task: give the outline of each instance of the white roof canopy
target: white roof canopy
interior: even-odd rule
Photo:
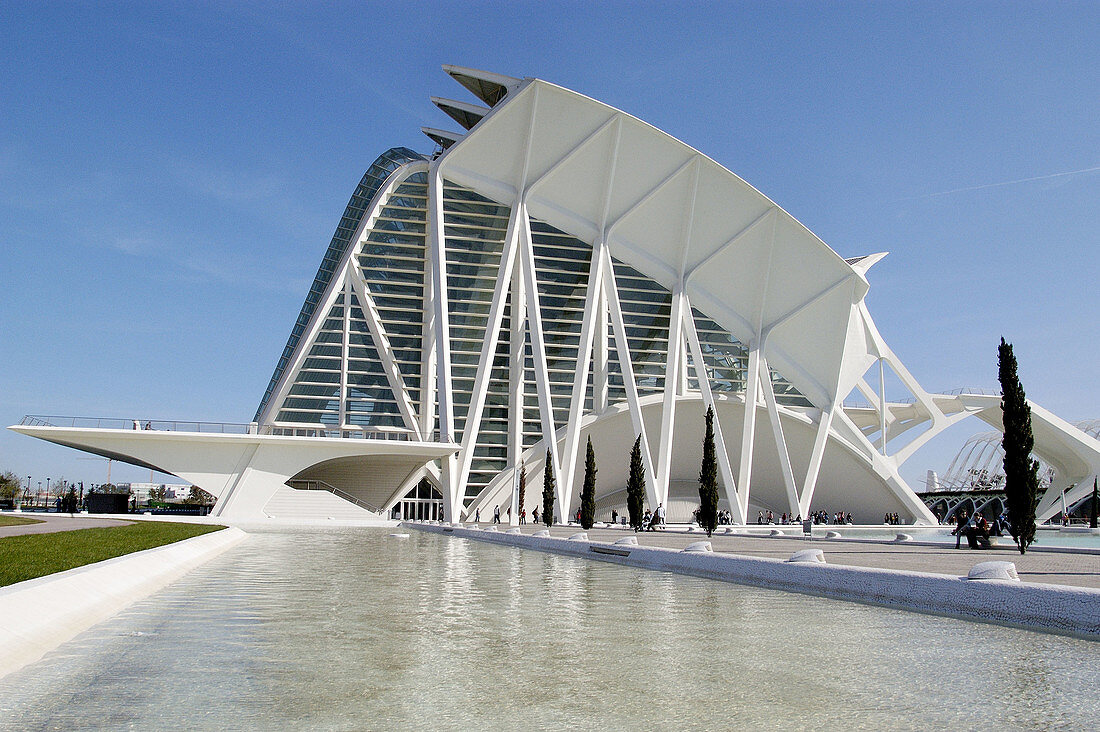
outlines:
[[[591,244],[603,236],[615,256],[673,291],[681,280],[691,303],[747,345],[762,343],[767,360],[815,404],[824,407],[845,396],[874,359],[865,326],[856,309],[869,288],[861,270],[853,267],[775,203],[718,163],[649,124],[598,101],[541,80],[531,79],[511,93],[438,160],[440,172],[447,178],[505,204],[525,198],[530,215]]]

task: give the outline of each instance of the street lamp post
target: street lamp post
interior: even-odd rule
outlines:
[[[47,486],[44,506],[48,512],[49,503],[50,485],[51,478],[47,476]]]

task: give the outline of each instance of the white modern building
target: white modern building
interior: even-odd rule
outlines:
[[[758,511],[807,515],[811,510],[848,511],[866,523],[896,511],[909,523],[935,520],[898,471],[904,461],[944,428],[971,414],[1000,428],[999,396],[973,393],[934,394],[923,389],[881,337],[865,304],[868,271],[884,254],[842,257],[751,185],[703,154],[629,114],[551,83],[445,66],[478,102],[432,99],[462,130],[423,129],[438,147],[433,156],[392,148],[372,164],[349,202],[251,425],[237,425],[96,423],[30,417],[12,429],[50,441],[175,474],[219,497],[215,514],[240,518],[320,516],[342,507],[352,513],[403,507],[403,513],[454,520],[513,506],[519,466],[528,471],[527,511],[538,503],[547,447],[557,484],[557,515],[572,515],[578,504],[585,443],[590,438],[598,455],[598,506],[623,512],[629,448],[641,436],[648,505],[666,504],[670,520],[687,517],[696,505],[704,412],[715,407],[722,502],[737,522],[753,521]],[[1100,469],[1100,440],[1033,404],[1036,453],[1056,470],[1055,486],[1082,485]],[[905,391],[885,393],[895,378]]]

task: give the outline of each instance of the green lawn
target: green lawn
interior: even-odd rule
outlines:
[[[42,523],[42,520],[27,517],[17,516],[0,515],[0,527],[5,526],[25,525],[26,524]]]
[[[226,528],[218,525],[139,521],[129,525],[101,528],[92,528],[44,534],[24,535],[0,538],[0,587],[134,552],[171,543]]]

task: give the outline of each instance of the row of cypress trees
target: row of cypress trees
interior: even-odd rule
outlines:
[[[1031,458],[1034,442],[1031,424],[1031,411],[1017,373],[1017,363],[1012,347],[1002,336],[998,351],[999,379],[1002,389],[1003,436],[1005,489],[1011,534],[1022,555],[1035,539],[1038,496],[1038,462]],[[700,522],[709,537],[717,527],[718,502],[717,467],[713,406],[707,406],[702,462],[699,478]],[[645,471],[641,453],[641,438],[639,434],[631,450],[627,487],[627,506],[630,526],[636,531],[642,530],[645,483]],[[589,436],[587,444],[584,479],[580,499],[582,528],[589,529],[594,524],[596,475],[595,453]],[[555,485],[550,452],[547,448],[544,471],[543,506],[543,520],[547,526],[552,525],[555,499]],[[1100,494],[1094,482],[1093,508],[1090,524],[1095,527]],[[520,473],[520,501],[522,506],[526,477],[525,472]]]
[[[708,407],[703,448],[703,458],[700,478],[701,524],[710,536],[717,526],[718,489],[717,484],[717,463],[713,424],[714,415],[713,407]],[[641,453],[641,435],[636,440],[631,451],[627,487],[627,506],[630,526],[636,531],[643,529],[643,511],[645,487],[645,470]],[[580,524],[586,530],[593,526],[595,514],[596,467],[595,454],[590,437],[587,442],[584,477],[580,498]],[[543,521],[548,526],[552,526],[556,482],[553,474],[551,451],[547,449],[544,465],[543,506]],[[522,506],[526,475],[524,471],[520,473],[520,501]]]

